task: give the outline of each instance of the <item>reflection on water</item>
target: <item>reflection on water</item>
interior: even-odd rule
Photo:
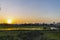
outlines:
[[[43,30],[43,28],[0,28],[0,30]]]

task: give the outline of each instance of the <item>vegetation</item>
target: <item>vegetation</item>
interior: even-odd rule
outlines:
[[[49,26],[49,25],[47,25],[46,24],[44,25],[44,24],[43,25],[35,25],[36,24],[32,25],[32,24],[26,25],[25,23],[24,25],[17,25],[17,24],[14,24],[14,25],[13,24],[2,24],[0,25],[0,29],[5,29],[5,28],[9,28],[9,30],[0,30],[0,40],[60,40],[60,31],[59,30],[55,30],[55,29],[54,30],[50,30],[50,26],[54,28],[55,26],[52,25],[52,26],[51,25]],[[37,28],[37,29],[41,29],[41,30],[23,30],[24,28]],[[10,30],[10,28],[12,29],[12,28],[19,28],[22,29],[22,30]],[[22,29],[23,28],[23,29]]]
[[[32,30],[28,31],[29,30],[25,31],[21,30],[23,31],[17,30],[19,31],[14,30],[10,31],[5,30],[5,31],[0,30],[0,40],[60,40],[60,31],[44,31],[40,30],[36,31],[37,30],[34,31]]]

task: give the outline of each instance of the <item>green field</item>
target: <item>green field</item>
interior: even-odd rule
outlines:
[[[0,26],[0,30],[49,30],[49,27],[43,28],[46,26]]]
[[[25,26],[21,27],[23,26],[19,27],[15,26],[17,27],[12,26],[14,27],[10,26],[12,27],[8,26],[0,26],[0,40],[60,40],[60,31],[56,30],[58,31],[54,30],[56,31],[52,30],[47,30],[43,28],[45,27],[37,26]],[[46,28],[49,29],[49,27]],[[1,29],[2,29],[2,30],[1,31]]]
[[[21,27],[26,28],[40,28],[38,27],[42,28],[44,26],[0,26],[0,28],[23,28]]]
[[[26,31],[22,30],[23,31],[18,30],[12,30],[8,31],[8,30],[3,31],[5,30],[0,30],[0,40],[60,40],[60,31],[48,31],[38,30],[38,31],[36,30],[32,31],[34,30],[27,31],[29,30],[24,30]]]

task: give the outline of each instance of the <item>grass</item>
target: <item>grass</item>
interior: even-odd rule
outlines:
[[[54,31],[44,30],[46,31],[42,30],[0,30],[0,36],[0,40],[60,40],[60,31]],[[21,27],[23,26],[19,27],[10,27],[4,26],[0,26],[0,29],[3,28],[39,28],[43,29],[43,27],[39,26],[25,26]]]
[[[3,40],[7,39],[8,39],[8,40],[13,38],[13,40],[17,40],[15,39],[21,40],[25,40],[23,39],[28,40],[29,37],[29,40],[60,40],[60,31],[56,32],[58,31],[53,32],[55,31],[45,31],[37,30],[39,31],[34,30],[33,32],[33,30],[29,31],[27,30],[25,31],[21,30],[23,31],[17,30],[19,31],[13,30],[9,31],[5,30],[7,31],[1,31],[0,29],[0,40],[3,39]],[[6,39],[4,39],[4,38],[5,38]]]
[[[55,31],[57,32],[46,32],[44,33],[47,38],[53,40],[53,39],[56,40],[60,40],[60,30],[59,32]]]

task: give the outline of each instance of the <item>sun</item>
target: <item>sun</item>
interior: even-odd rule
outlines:
[[[7,19],[7,23],[9,24],[12,24],[12,19]]]

